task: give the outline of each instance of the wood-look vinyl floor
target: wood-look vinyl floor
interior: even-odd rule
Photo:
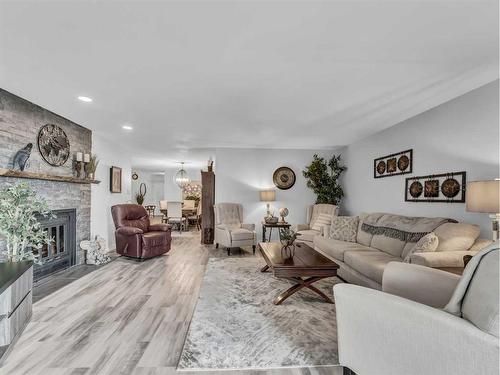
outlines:
[[[193,372],[175,371],[195,306],[208,258],[227,256],[225,250],[201,245],[196,231],[174,237],[172,249],[167,255],[143,262],[120,258],[70,284],[35,303],[32,319],[0,368],[0,374],[20,375],[27,374],[61,375],[118,374],[146,375],[193,374]],[[307,375],[342,375],[341,367],[316,368],[226,371],[209,371],[201,374],[278,375],[286,374]],[[242,252],[233,252],[231,257],[253,257],[249,249]]]

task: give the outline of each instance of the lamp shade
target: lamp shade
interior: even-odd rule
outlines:
[[[268,202],[275,201],[276,197],[275,191],[273,190],[268,190],[264,191],[260,191],[260,201]]]
[[[466,209],[471,212],[494,213],[500,213],[500,180],[491,180],[489,181],[475,181],[467,183],[466,194]]]

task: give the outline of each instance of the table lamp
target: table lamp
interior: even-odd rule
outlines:
[[[496,179],[494,180],[468,182],[466,190],[466,210],[472,212],[489,213],[492,220],[493,241],[499,240],[500,198],[500,179]]]
[[[260,191],[260,201],[267,202],[266,207],[267,205],[267,212],[266,217],[270,217],[271,216],[270,209],[270,203],[268,202],[272,202],[275,201],[276,197],[275,191],[273,190],[263,190],[265,191]]]

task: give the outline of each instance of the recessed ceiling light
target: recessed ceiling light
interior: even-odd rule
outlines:
[[[129,130],[127,131],[133,130],[133,127],[129,125],[124,125],[121,127],[125,130]]]
[[[92,102],[93,100],[92,98],[84,96],[78,96],[78,98],[80,101],[87,102]]]

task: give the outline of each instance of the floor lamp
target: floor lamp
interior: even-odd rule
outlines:
[[[494,179],[496,180],[482,181],[475,181],[467,183],[466,194],[466,207],[467,211],[472,212],[489,213],[492,220],[493,241],[499,240],[500,198],[500,179]]]

